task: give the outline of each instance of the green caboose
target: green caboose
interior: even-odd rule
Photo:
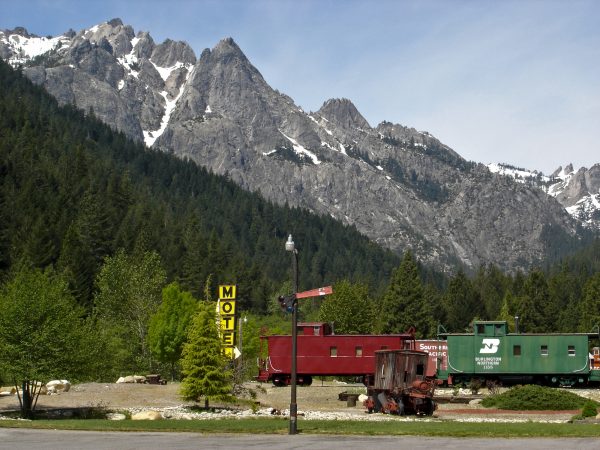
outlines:
[[[509,333],[506,321],[475,321],[473,333],[440,333],[439,338],[447,338],[448,352],[447,370],[438,372],[438,376],[452,384],[466,383],[473,379],[482,381],[493,380],[507,384],[514,383],[530,383],[567,386],[578,384],[585,384],[591,381],[600,381],[600,370],[592,369],[589,350],[589,340],[591,335],[584,333],[529,334],[525,333]]]

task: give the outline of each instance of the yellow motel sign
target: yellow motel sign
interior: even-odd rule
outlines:
[[[240,353],[235,346],[236,341],[235,336],[236,314],[236,285],[219,285],[219,297],[217,309],[218,317],[219,332],[224,349],[225,355],[233,359],[238,357]]]

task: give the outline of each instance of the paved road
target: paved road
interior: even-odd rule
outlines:
[[[68,450],[72,449],[85,450],[141,449],[145,450],[212,449],[241,449],[248,450],[283,449],[288,450],[325,449],[338,450],[359,449],[396,450],[400,449],[421,450],[429,450],[439,448],[446,450],[511,450],[515,449],[540,450],[598,450],[600,440],[593,438],[571,439],[506,439],[402,437],[363,437],[320,435],[298,435],[294,436],[282,435],[205,435],[194,433],[159,433],[91,432],[52,430],[0,429],[0,449],[23,449]]]

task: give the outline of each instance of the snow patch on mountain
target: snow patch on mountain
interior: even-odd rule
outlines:
[[[8,60],[8,63],[15,67],[26,63],[30,60],[36,57],[51,51],[58,50],[69,45],[71,41],[69,38],[63,35],[55,37],[24,36],[16,33],[8,35],[4,32],[0,30],[0,42],[7,45],[12,50],[13,54]]]
[[[301,145],[294,139],[290,137],[285,134],[280,130],[280,132],[287,140],[291,142],[295,153],[299,155],[306,156],[312,160],[315,165],[321,164],[321,162],[318,158],[316,154],[308,150]]]
[[[163,114],[160,127],[156,130],[143,130],[144,142],[150,148],[154,143],[164,132],[168,125],[172,113],[176,106],[178,101],[182,94],[185,86],[191,75],[194,69],[193,66],[189,65],[185,81],[180,88],[176,97],[170,100],[166,91],[159,92],[164,99],[166,104],[164,114]],[[171,68],[171,72],[179,67],[183,67],[179,63]],[[210,112],[210,107],[207,105],[207,112]]]
[[[564,167],[559,167],[551,176],[546,176],[541,172],[518,168],[505,164],[494,163],[486,166],[491,172],[511,177],[516,181],[538,188],[558,200],[569,214],[588,228],[600,228],[600,191],[595,184],[591,173],[597,169],[598,165],[589,170],[584,168],[575,171],[571,164]]]
[[[545,182],[550,180],[550,178],[543,175],[543,173],[533,170],[535,171],[526,170],[528,169],[518,168],[507,164],[499,163],[493,163],[487,165],[490,172],[495,173],[502,175],[510,176],[518,182],[525,183],[534,179],[539,179]]]

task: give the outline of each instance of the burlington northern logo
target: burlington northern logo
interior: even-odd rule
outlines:
[[[483,338],[482,343],[483,347],[481,348],[479,353],[488,354],[493,354],[497,352],[499,347],[500,341],[500,339],[492,338]]]

